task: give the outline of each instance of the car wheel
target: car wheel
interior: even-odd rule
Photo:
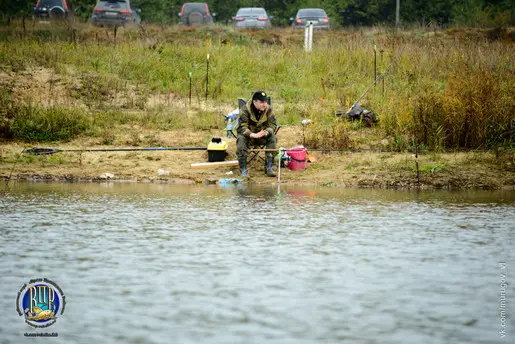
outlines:
[[[54,18],[58,18],[60,19],[64,17],[65,13],[65,11],[60,7],[56,6],[56,7],[51,8],[49,12],[49,16]]]

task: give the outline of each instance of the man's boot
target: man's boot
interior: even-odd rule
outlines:
[[[249,177],[247,168],[246,163],[246,157],[243,157],[238,159],[239,162],[240,174],[241,177]]]
[[[274,163],[274,155],[272,154],[267,154],[266,158],[265,171],[265,172],[268,177],[276,177],[276,174],[273,169]]]

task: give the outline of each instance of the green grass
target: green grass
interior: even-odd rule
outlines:
[[[349,130],[361,130],[356,124],[349,126],[333,119],[337,109],[348,109],[373,81],[374,73],[373,45],[377,45],[377,72],[381,72],[390,66],[385,76],[360,102],[365,108],[373,110],[379,117],[379,127],[383,137],[388,138],[392,148],[403,149],[412,147],[417,142],[431,151],[449,148],[492,148],[512,145],[515,84],[515,46],[511,43],[488,40],[480,33],[466,39],[456,39],[456,31],[449,34],[442,32],[430,37],[419,30],[394,33],[384,29],[370,29],[368,33],[353,31],[315,32],[313,52],[307,53],[302,48],[303,33],[284,28],[269,32],[234,32],[232,28],[218,26],[200,29],[146,26],[117,32],[76,24],[53,27],[29,26],[24,34],[16,25],[0,28],[0,67],[15,74],[34,67],[46,67],[57,75],[74,81],[64,85],[66,96],[83,103],[88,110],[81,110],[76,123],[65,118],[64,112],[76,113],[71,104],[67,110],[38,108],[20,104],[4,89],[0,94],[0,104],[24,110],[15,115],[1,109],[0,134],[6,138],[8,133],[22,140],[63,140],[82,133],[103,137],[105,143],[113,141],[105,126],[106,122],[118,124],[136,123],[160,130],[179,128],[203,130],[223,127],[219,111],[198,106],[204,103],[207,67],[206,57],[209,52],[209,100],[229,106],[239,97],[248,97],[252,90],[263,89],[272,94],[275,110],[281,124],[298,125],[302,119],[309,118],[315,123],[306,130],[309,144],[319,147],[352,147]],[[192,116],[187,106],[189,91],[188,72],[192,72],[192,95],[197,114]],[[60,121],[66,122],[66,132],[55,129],[51,136],[40,132],[45,125],[50,127]],[[151,96],[161,95],[168,101],[153,107],[147,103]],[[47,123],[33,124],[32,116],[42,121],[43,116],[49,116]]]
[[[434,174],[439,172],[445,170],[446,167],[445,164],[439,163],[432,163],[419,167],[419,171],[422,173],[425,173]],[[414,172],[416,172],[416,168],[415,168],[411,170]]]
[[[11,108],[11,119],[9,125],[9,130],[14,139],[22,140],[28,142],[64,141],[72,139],[89,129],[90,125],[88,118],[83,112],[72,109],[54,107],[50,108],[45,108],[29,105],[22,105],[17,107]]]

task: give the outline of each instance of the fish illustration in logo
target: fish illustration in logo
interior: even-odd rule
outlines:
[[[31,313],[29,308],[25,309],[26,318],[27,320],[38,321],[42,321],[46,320],[55,319],[55,316],[52,310],[44,310],[37,306],[33,306],[33,312]]]

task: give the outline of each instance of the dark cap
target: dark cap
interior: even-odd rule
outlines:
[[[269,99],[267,94],[263,91],[257,91],[253,94],[252,99],[253,100],[268,101]]]

